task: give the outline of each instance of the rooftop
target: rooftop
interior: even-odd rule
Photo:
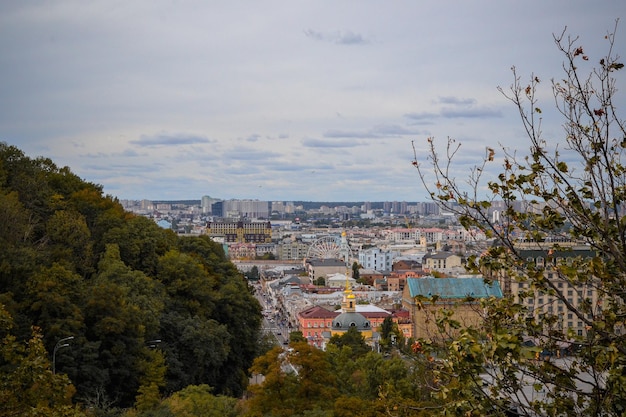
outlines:
[[[441,298],[450,299],[462,299],[469,296],[477,298],[484,298],[492,296],[499,298],[503,296],[499,283],[496,281],[490,284],[486,283],[483,278],[438,278],[429,277],[425,278],[407,278],[407,284],[411,298],[419,295],[429,297],[436,295]]]

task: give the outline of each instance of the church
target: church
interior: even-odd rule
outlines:
[[[324,340],[328,341],[332,336],[337,335],[341,336],[351,328],[356,328],[364,338],[368,345],[373,346],[378,338],[378,333],[374,331],[370,322],[364,315],[356,311],[356,297],[353,292],[349,281],[347,278],[345,286],[342,303],[341,313],[332,320],[332,324],[330,328],[322,333]]]

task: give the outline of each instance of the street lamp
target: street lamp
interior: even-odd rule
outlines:
[[[161,344],[161,339],[156,339],[154,340],[146,341],[147,347],[153,349],[157,347],[160,342]]]
[[[74,336],[70,336],[61,339],[57,342],[53,350],[53,357],[52,366],[53,374],[55,374],[56,362],[56,354],[57,350],[61,348],[70,346],[69,343],[64,343],[70,340],[74,339]]]

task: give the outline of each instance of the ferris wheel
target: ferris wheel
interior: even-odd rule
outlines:
[[[307,258],[312,259],[312,258],[321,259],[341,259],[348,265],[352,258],[352,252],[344,233],[341,238],[341,240],[334,236],[325,236],[318,239],[312,243],[307,252]]]

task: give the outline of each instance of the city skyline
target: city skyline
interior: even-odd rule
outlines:
[[[562,58],[552,39],[566,28],[589,55],[589,66],[597,64],[607,51],[605,36],[626,11],[621,0],[515,3],[482,0],[464,3],[346,1],[342,2],[180,2],[176,3],[139,1],[124,3],[71,1],[35,3],[10,0],[0,3],[0,64],[4,70],[0,85],[0,140],[23,150],[30,158],[47,157],[86,180],[102,185],[104,192],[120,199],[186,200],[207,194],[225,199],[255,199],[273,201],[429,201],[413,166],[413,142],[420,160],[425,160],[429,136],[442,146],[449,136],[463,144],[451,174],[461,180],[484,157],[487,146],[497,149],[494,164],[488,167],[487,177],[500,169],[503,156],[499,144],[526,154],[525,134],[516,108],[497,90],[513,83],[512,65],[524,81],[533,74],[541,78],[542,127],[547,139],[556,141],[564,136],[551,94],[550,79],[562,77]],[[615,54],[626,57],[623,22],[618,27]],[[617,91],[625,91],[622,74],[617,74]],[[617,108],[626,107],[623,94],[618,93]]]

